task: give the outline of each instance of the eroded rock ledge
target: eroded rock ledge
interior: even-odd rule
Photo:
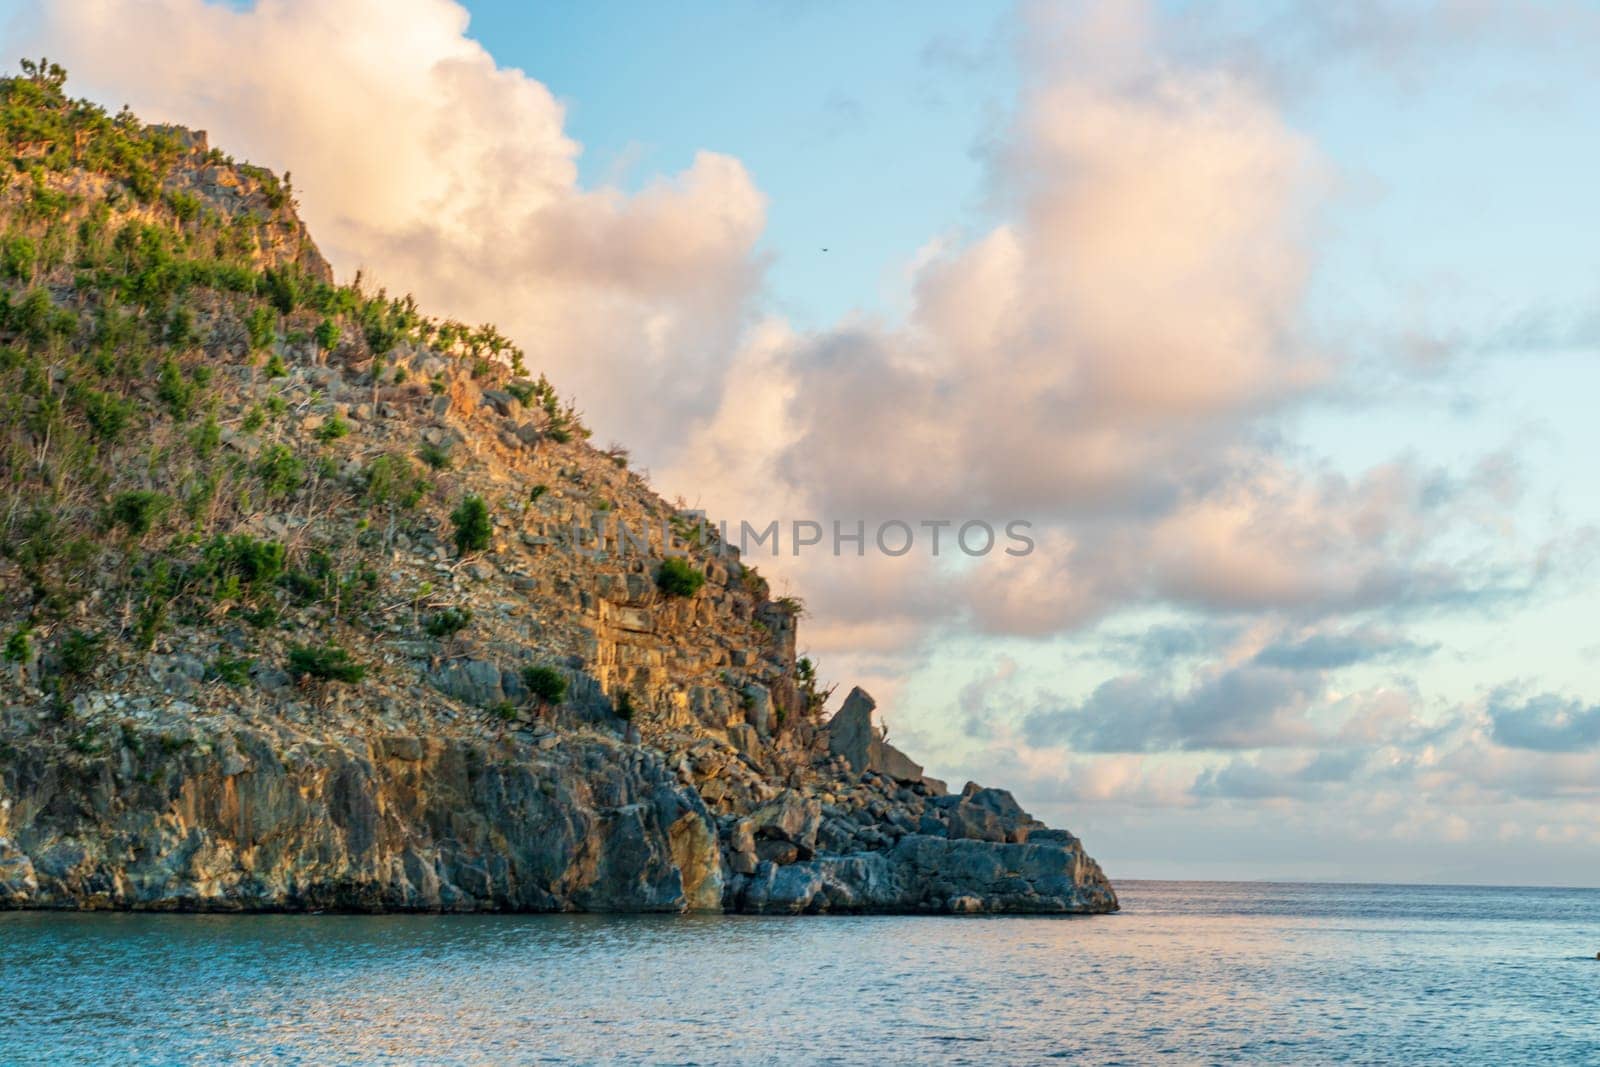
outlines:
[[[164,910],[679,911],[719,908],[723,889],[719,852],[704,804],[648,751],[603,738],[548,735],[554,744],[423,739],[403,734],[354,739],[284,729],[243,728],[218,734],[130,731],[100,753],[78,754],[44,742],[12,743],[0,767],[0,904],[16,907]]]
[[[1090,913],[1117,909],[1113,888],[1073,835],[1032,820],[1007,792],[971,784],[954,796],[909,761],[884,763],[881,747],[857,773],[846,751],[825,758],[803,786],[764,789],[768,799],[747,814],[712,814],[696,789],[696,769],[686,757],[673,768],[657,751],[589,729],[533,728],[495,739],[313,729],[287,722],[228,725],[188,716],[124,729],[90,749],[44,732],[4,739],[0,757],[0,907],[159,910],[553,911],[930,912]],[[854,694],[834,721],[853,731],[865,705],[869,746],[884,744],[870,722],[870,697]]]

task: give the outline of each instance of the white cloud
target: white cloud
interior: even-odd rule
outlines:
[[[702,151],[688,169],[630,196],[609,188],[585,189],[578,182],[579,147],[564,130],[564,108],[540,82],[518,70],[501,67],[468,33],[468,13],[454,0],[262,0],[246,10],[198,0],[57,0],[30,9],[19,32],[29,51],[49,54],[72,70],[74,87],[115,105],[127,100],[143,117],[210,129],[215,143],[238,156],[292,173],[308,225],[343,277],[365,266],[369,280],[416,294],[425,307],[471,321],[494,321],[527,350],[532,367],[548,370],[559,388],[576,393],[604,435],[626,436],[640,455],[658,455],[682,421],[713,402],[762,273],[752,248],[764,224],[765,200],[737,159]]]

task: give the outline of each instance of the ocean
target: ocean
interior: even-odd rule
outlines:
[[[523,916],[245,916],[0,913],[0,1063],[419,1063],[936,1064],[1095,1063],[1600,1063],[1600,890],[1132,881],[1117,883],[1125,910],[1116,916],[1068,918]]]

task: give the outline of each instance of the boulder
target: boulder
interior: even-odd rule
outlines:
[[[985,788],[969,782],[954,806],[949,809],[949,837],[953,839],[969,839],[982,841],[1021,843],[1029,840],[1032,832],[1043,829],[1043,825],[1027,814],[1007,790]]]
[[[870,715],[877,705],[872,697],[859,687],[854,687],[827,726],[829,750],[831,755],[845,758],[854,773],[861,774],[870,767],[873,745],[879,740]]]
[[[788,789],[753,812],[749,820],[750,829],[758,843],[762,839],[786,841],[795,845],[802,857],[808,857],[815,851],[817,835],[821,822],[821,804],[817,799],[804,797],[793,789]]]
[[[756,855],[760,861],[772,863],[781,866],[795,863],[800,857],[800,850],[793,842],[764,838],[756,842]]]
[[[488,707],[507,698],[503,686],[504,674],[496,664],[482,660],[465,660],[450,663],[441,670],[428,673],[427,679],[436,689],[459,700],[482,707]]]
[[[522,409],[521,404],[516,397],[508,392],[497,390],[485,390],[482,394],[482,402],[487,406],[491,406],[500,416],[514,419],[520,416]]]
[[[923,781],[923,768],[909,757],[886,741],[878,741],[872,765],[873,769],[899,782],[913,783]]]
[[[908,756],[887,742],[871,719],[877,703],[862,689],[856,686],[827,725],[830,756],[844,759],[855,774],[878,773],[902,783],[916,783],[923,781],[923,768]]]

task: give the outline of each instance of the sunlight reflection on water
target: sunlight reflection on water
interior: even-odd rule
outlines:
[[[1600,1049],[1593,1008],[1600,989],[1600,891],[1133,882],[1118,884],[1126,911],[1117,916],[1067,919],[639,917],[599,916],[203,916],[0,914],[0,1062],[364,1062],[981,1063],[1076,1059],[1133,1063],[1166,1056],[1184,1060],[1596,1060]]]

